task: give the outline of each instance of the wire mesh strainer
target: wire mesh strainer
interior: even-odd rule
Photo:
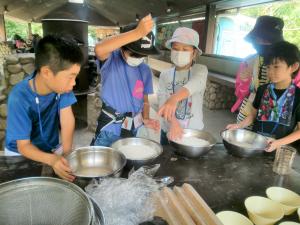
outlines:
[[[92,204],[90,200],[84,192],[80,188],[73,184],[59,179],[47,177],[34,177],[32,178],[28,178],[16,180],[0,184],[0,225],[81,225],[88,225],[92,224],[93,216],[94,213]]]

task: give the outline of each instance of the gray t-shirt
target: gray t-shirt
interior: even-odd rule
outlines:
[[[204,93],[205,91],[208,71],[205,65],[198,64],[194,64],[190,69],[191,70],[175,71],[174,67],[165,71],[160,74],[159,82],[158,99],[159,107],[161,107],[172,94],[177,92],[180,88],[184,87],[188,90],[190,95],[188,98],[181,101],[178,104],[176,112],[176,116],[180,123],[183,128],[199,129],[203,129],[204,126],[203,121],[203,112],[202,110]],[[170,131],[169,130],[169,124],[166,120],[162,119],[161,124],[162,130],[166,132]],[[174,76],[174,71],[175,73],[175,79]]]

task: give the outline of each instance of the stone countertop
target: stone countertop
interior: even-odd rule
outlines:
[[[0,183],[8,181],[15,179],[23,178],[33,176],[41,176],[43,167],[42,164],[32,161],[29,160],[23,157],[17,156],[8,156],[10,157],[4,156],[0,156]]]
[[[300,171],[299,167],[294,169],[290,175],[282,176],[278,175],[272,171],[273,157],[268,156],[264,156],[248,158],[238,158],[228,154],[223,145],[219,144],[214,147],[207,155],[197,159],[188,159],[175,155],[171,146],[164,146],[164,154],[153,163],[158,163],[162,164],[156,176],[174,176],[175,180],[174,185],[181,185],[184,183],[190,183],[204,199],[213,210],[214,212],[218,212],[222,210],[233,210],[247,215],[244,205],[244,201],[247,197],[255,195],[266,196],[265,192],[268,187],[273,186],[280,186],[288,188],[295,192],[300,193],[300,174],[296,171]],[[51,176],[51,172],[40,164],[20,157],[10,157],[0,156],[0,183],[11,180],[25,177],[46,175]],[[291,220],[298,221],[296,213],[292,215],[283,218]],[[293,166],[297,167],[300,159],[297,155]]]
[[[266,197],[266,189],[271,186],[279,186],[287,188],[295,192],[300,194],[300,169],[298,165],[300,161],[298,154],[294,162],[294,168],[290,175],[280,176],[272,171],[274,156],[262,156],[246,158],[240,158],[229,155],[222,144],[218,144],[206,155],[198,159],[188,159],[175,155],[172,151],[172,146],[165,146],[163,156],[156,163],[161,163],[161,167],[156,175],[161,176],[174,176],[175,180],[175,185],[179,186],[185,183],[191,184],[203,198],[215,213],[225,210],[232,210],[248,216],[244,205],[244,200],[248,197],[256,195]],[[285,216],[282,221],[290,220],[300,222],[296,212],[290,216]]]

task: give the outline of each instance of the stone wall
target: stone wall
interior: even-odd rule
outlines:
[[[0,43],[0,65],[3,65],[4,59],[7,55],[11,54],[11,50],[8,45],[7,45],[4,43]]]
[[[13,86],[17,84],[19,81],[23,80],[25,76],[32,73],[34,69],[34,54],[16,54],[12,55],[9,55],[4,58],[3,67],[4,72],[1,77],[2,82],[0,88],[0,143],[3,143],[5,135],[6,124],[7,110],[7,97]],[[0,74],[1,76],[1,71]]]
[[[207,81],[205,94],[204,95],[204,106],[211,110],[226,109],[230,109],[234,103],[236,99],[234,93],[235,89],[222,84],[214,82],[208,79]]]
[[[97,119],[101,110],[102,106],[102,102],[99,96],[99,89],[97,88],[96,92],[91,94],[88,94],[87,99],[87,117],[88,129],[91,131],[95,132],[97,127]],[[100,84],[99,87],[100,89]]]

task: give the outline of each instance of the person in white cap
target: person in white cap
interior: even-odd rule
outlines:
[[[175,30],[171,39],[166,42],[166,47],[171,49],[171,60],[174,64],[174,67],[165,71],[160,74],[158,95],[159,109],[158,114],[164,118],[161,125],[161,144],[168,144],[168,139],[172,140],[181,139],[184,128],[203,129],[203,114],[202,109],[204,92],[206,87],[206,83],[208,71],[206,65],[196,64],[195,61],[197,55],[202,53],[198,46],[199,44],[199,35],[195,30],[185,27],[180,27]]]

